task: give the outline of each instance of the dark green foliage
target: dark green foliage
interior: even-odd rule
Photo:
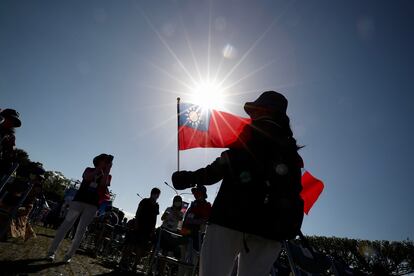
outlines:
[[[67,186],[70,185],[70,180],[63,175],[63,173],[56,171],[47,171],[45,174],[45,179],[43,183],[43,193],[47,199],[55,201],[59,201],[63,200],[64,192]],[[20,163],[19,164],[19,168],[17,172],[17,179],[23,180],[28,178],[28,174],[27,171],[32,161],[30,160],[29,155],[25,150],[21,149],[16,149],[14,154],[16,162]],[[42,164],[37,162],[35,163]]]
[[[65,189],[71,184],[71,181],[63,175],[63,173],[56,171],[47,171],[45,174],[45,179],[43,183],[43,192],[46,198],[57,202],[63,200],[64,194]]]
[[[351,267],[357,270],[373,275],[403,275],[414,271],[414,245],[413,241],[408,240],[400,242],[380,241],[373,241],[331,237],[321,237],[313,236],[308,238],[311,245],[317,250],[333,257],[338,260],[342,260]]]

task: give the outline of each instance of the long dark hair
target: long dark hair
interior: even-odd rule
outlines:
[[[265,151],[270,150],[273,148],[277,148],[277,150],[290,151],[290,152],[295,151],[296,152],[303,147],[298,145],[296,140],[293,136],[293,132],[290,125],[290,121],[289,117],[285,114],[275,113],[270,116],[264,116],[253,120],[251,126],[251,137],[249,145],[251,149],[255,148],[256,150]]]
[[[183,201],[181,196],[177,195],[173,198],[173,202],[172,207],[174,209],[181,210],[181,209],[183,205]],[[181,206],[177,207],[173,204],[178,201],[179,201],[181,202]]]
[[[288,135],[290,140],[291,140],[291,144],[295,146],[296,148],[297,151],[305,146],[298,145],[296,140],[293,136],[293,132],[291,128],[290,122],[290,118],[285,114],[279,114],[279,115],[274,117],[273,120],[281,127],[282,131]]]

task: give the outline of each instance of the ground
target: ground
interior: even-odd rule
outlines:
[[[50,244],[55,232],[54,230],[40,227],[36,227],[37,238],[31,239],[24,243],[22,240],[10,239],[6,242],[0,242],[0,275],[39,275],[52,276],[60,275],[64,276],[69,275],[119,275],[119,273],[112,272],[111,266],[104,263],[102,259],[90,257],[84,252],[78,250],[77,254],[73,257],[70,264],[65,264],[61,262],[64,252],[69,246],[69,240],[64,240],[60,249],[57,253],[56,262],[51,263],[44,259],[47,249]]]

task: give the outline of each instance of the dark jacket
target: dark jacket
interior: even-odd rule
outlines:
[[[137,230],[141,233],[146,235],[150,235],[154,232],[156,224],[157,217],[159,213],[159,205],[153,199],[149,198],[145,198],[139,203],[138,210],[137,208],[135,219],[136,217]]]
[[[223,180],[219,191],[214,202],[209,222],[243,232],[257,235],[271,239],[280,240],[280,235],[277,230],[281,228],[281,223],[285,223],[290,216],[303,217],[303,202],[300,198],[301,186],[301,174],[302,160],[297,152],[296,142],[277,125],[267,122],[262,122],[255,126],[255,129],[249,129],[252,133],[251,138],[246,144],[244,148],[226,150],[211,164],[194,172],[183,173],[181,177],[173,177],[173,183],[184,182],[189,186],[196,185],[210,185]],[[274,173],[278,164],[286,166],[289,171],[281,176]],[[264,128],[267,134],[262,136]]]
[[[182,228],[183,228],[183,232],[198,234],[200,230],[202,225],[206,223],[210,216],[211,212],[211,204],[204,199],[199,199],[201,200],[196,200],[192,202],[185,215]]]
[[[5,130],[0,128],[0,178],[5,174],[6,174],[10,173],[10,169],[11,169],[16,157],[15,154],[15,136],[13,131],[9,130]]]
[[[102,176],[101,176],[96,179],[92,181],[88,181],[84,178],[81,183],[79,188],[73,200],[73,201],[77,201],[82,202],[99,207],[99,192],[98,194],[99,183],[101,182]],[[92,168],[89,167],[84,170],[83,176],[87,172],[92,172],[96,169]]]

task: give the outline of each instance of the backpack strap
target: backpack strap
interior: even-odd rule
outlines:
[[[309,250],[310,250],[313,255],[314,251],[312,247],[310,245],[309,241],[303,234],[301,230],[300,230],[298,234],[300,238],[300,239],[305,247]]]

